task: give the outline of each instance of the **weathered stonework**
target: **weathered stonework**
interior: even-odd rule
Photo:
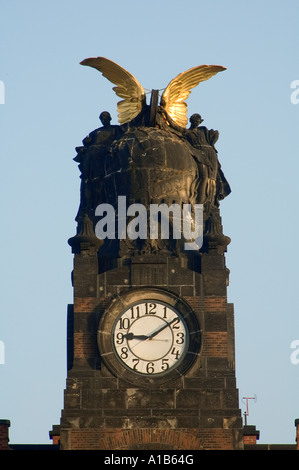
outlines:
[[[236,387],[234,357],[233,306],[226,300],[227,270],[222,258],[222,276],[225,286],[216,284],[212,296],[211,291],[213,263],[202,262],[203,255],[198,256],[197,265],[206,267],[201,272],[188,267],[189,262],[186,257],[161,257],[153,263],[151,257],[141,256],[127,260],[109,271],[97,273],[97,263],[92,262],[93,258],[97,259],[96,253],[88,254],[75,254],[74,304],[69,313],[73,332],[72,340],[73,346],[61,423],[61,448],[84,449],[222,449],[242,449],[242,421],[238,403],[238,392]],[[154,380],[151,387],[131,384],[123,378],[115,377],[103,362],[97,343],[97,325],[108,306],[117,298],[132,289],[137,289],[146,286],[156,287],[179,296],[190,305],[201,327],[201,347],[193,364],[184,376],[156,387]],[[88,269],[91,283],[87,284],[85,274]],[[157,265],[162,276],[157,275]],[[204,294],[209,289],[209,295]]]
[[[77,218],[77,234],[69,240],[74,256],[73,282],[74,300],[68,311],[68,375],[60,427],[60,449],[137,450],[145,449],[170,450],[243,449],[241,413],[239,409],[235,373],[234,319],[233,305],[227,302],[228,269],[225,264],[225,253],[230,240],[223,234],[218,202],[230,193],[230,188],[222,172],[214,145],[219,133],[197,126],[195,119],[190,129],[174,128],[161,118],[164,111],[150,110],[151,119],[147,122],[143,119],[147,111],[145,107],[143,117],[126,126],[111,126],[109,122],[85,138],[76,158],[81,172],[81,199]],[[121,365],[114,356],[111,342],[113,318],[117,318],[121,306],[145,297],[147,292],[154,293],[159,300],[170,300],[174,306],[180,306],[189,329],[188,351],[177,368],[170,372],[156,376],[136,374]],[[203,204],[203,244],[198,251],[186,251],[184,241],[173,238],[161,239],[96,238],[96,207],[103,203],[115,206],[119,196],[126,196],[128,204],[139,203],[148,209],[151,203],[182,204]]]

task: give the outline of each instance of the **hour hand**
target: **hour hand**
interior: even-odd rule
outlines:
[[[125,333],[124,338],[126,338],[128,341],[136,339],[139,340],[146,340],[150,337],[146,335],[135,335],[131,332],[126,334]]]

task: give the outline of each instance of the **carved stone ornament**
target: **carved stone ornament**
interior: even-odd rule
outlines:
[[[203,205],[203,225],[207,227],[212,238],[211,229],[215,224],[210,222],[211,212],[214,220],[219,206],[219,201],[230,193],[230,187],[222,171],[215,146],[219,133],[201,125],[203,120],[199,114],[195,114],[190,117],[190,128],[186,127],[188,122],[186,100],[194,87],[226,68],[216,65],[203,65],[192,68],[174,78],[163,91],[160,101],[158,90],[152,90],[150,104],[147,104],[145,91],[136,78],[117,64],[103,57],[84,59],[81,64],[96,68],[110,81],[116,86],[112,89],[122,99],[118,104],[118,113],[119,125],[111,125],[111,114],[104,110],[100,115],[102,126],[90,133],[83,141],[83,145],[76,148],[77,154],[74,160],[79,163],[81,175],[81,194],[79,211],[77,215],[78,233],[72,240],[72,244],[76,245],[76,237],[86,234],[86,215],[95,227],[98,221],[97,208],[106,204],[115,209],[115,225],[118,229],[122,224],[118,203],[125,200],[126,209],[134,204],[146,208],[148,215],[151,206],[165,204],[169,207],[174,204],[182,209],[188,203],[192,209],[196,205]],[[100,250],[104,253],[117,252],[119,256],[135,252],[150,253],[163,250],[177,254],[183,250],[184,239],[179,239],[172,236],[165,238],[151,238],[150,236],[134,239],[116,234],[102,241]],[[144,222],[150,230],[150,221],[147,215]],[[134,214],[127,214],[127,222],[134,218]],[[221,236],[217,228],[217,237]]]

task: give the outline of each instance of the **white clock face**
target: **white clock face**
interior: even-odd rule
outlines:
[[[158,301],[145,300],[129,307],[124,311],[118,315],[114,324],[112,335],[112,340],[115,353],[123,365],[136,373],[150,375],[164,374],[176,367],[183,357],[188,348],[188,334],[186,325],[181,315],[172,307],[167,304]]]

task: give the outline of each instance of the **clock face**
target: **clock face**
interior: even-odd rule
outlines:
[[[179,312],[171,306],[166,303],[155,300],[144,300],[129,306],[116,317],[112,331],[112,338],[113,348],[118,360],[127,368],[138,374],[144,374],[148,376],[162,375],[176,368],[183,358],[188,348],[188,330],[185,321]]]

